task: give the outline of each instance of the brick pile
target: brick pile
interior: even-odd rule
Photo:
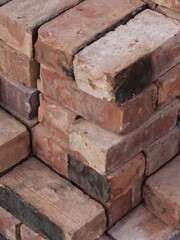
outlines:
[[[19,240],[41,239],[106,240],[114,239],[171,240],[180,239],[180,199],[179,186],[180,156],[180,45],[179,3],[175,1],[169,4],[165,1],[150,0],[140,1],[111,0],[59,1],[27,1],[13,0],[0,7],[0,71],[0,96],[1,106],[27,126],[31,134],[32,149],[34,157],[21,164],[0,178],[0,233],[8,239]],[[0,160],[3,172],[27,157],[30,151],[30,141],[29,132],[21,126],[13,133],[11,124],[6,138],[5,121],[20,123],[1,110],[4,120],[0,127],[4,132],[6,144],[0,140]],[[12,156],[13,151],[22,155]],[[38,106],[38,122],[36,118]],[[4,160],[9,159],[10,164]]]

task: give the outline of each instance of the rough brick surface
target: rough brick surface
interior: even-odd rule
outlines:
[[[111,240],[113,239],[106,234],[104,234],[99,238],[96,240]]]
[[[75,125],[74,125],[72,133],[70,135],[70,148],[72,155],[76,157],[83,162],[91,167],[101,174],[106,174],[112,172],[118,168],[122,163],[127,161],[148,146],[153,142],[164,135],[168,132],[175,127],[177,120],[177,113],[179,109],[179,101],[176,99],[162,109],[155,112],[151,118],[141,126],[133,131],[133,132],[123,136],[123,135],[120,136],[109,132],[94,125],[86,121],[80,121]]]
[[[149,210],[157,216],[163,221],[174,228],[180,230],[180,189],[180,155],[179,155],[169,163],[147,179],[144,188],[144,194],[145,204],[148,210]]]
[[[164,164],[171,159],[178,153],[180,140],[180,131],[178,127],[177,127],[171,131],[156,141],[154,142],[149,146],[144,151],[146,158],[146,174],[147,176],[150,175],[157,170]]]
[[[0,234],[1,234],[7,239],[13,240],[17,240],[16,235],[18,238],[19,234],[19,229],[21,222],[18,220],[8,212],[4,209],[0,207]]]
[[[156,82],[155,82],[158,89],[158,105],[162,105],[167,103],[169,102],[176,97],[180,95],[180,63],[173,68],[165,74],[159,78],[158,78]]]
[[[168,17],[170,17],[179,21],[180,21],[180,12],[177,12],[167,8],[165,7],[159,6],[156,8],[156,12],[157,11],[163,14]]]
[[[12,171],[1,178],[0,195],[0,204],[10,211],[14,215],[19,218],[22,222],[33,230],[41,233],[49,239],[57,240],[60,239],[75,239],[82,240],[86,239],[89,240],[95,239],[101,236],[105,230],[106,220],[104,210],[101,205],[97,203],[82,192],[66,180],[59,176],[35,159],[31,159],[16,168]],[[7,200],[11,198],[11,202]]]
[[[24,125],[23,125],[12,117],[6,113],[1,109],[0,110],[0,173],[1,173],[19,162],[28,156],[30,149],[30,143],[29,134]]]
[[[12,0],[0,0],[0,6],[1,6],[10,1]]]
[[[122,219],[114,226],[108,231],[108,234],[115,240],[125,239],[132,240],[138,239],[139,240],[178,240],[180,236],[180,232],[178,231],[174,231],[169,227],[148,211],[141,205],[140,205]]]
[[[68,135],[70,130],[78,117],[78,115],[72,112],[64,107],[60,104],[57,103],[44,95],[41,94],[40,97],[40,104],[38,116],[40,122],[58,135],[63,138],[68,139]]]
[[[44,162],[59,173],[66,177],[67,174],[67,158],[68,142],[62,138],[59,138],[56,134],[52,132],[47,128],[41,124],[36,125],[32,130],[32,140],[33,150],[34,154],[38,157]]]
[[[11,77],[27,87],[34,88],[36,87],[36,81],[39,75],[39,65],[36,61],[35,59],[31,58],[19,53],[19,52],[13,49],[4,43],[5,42],[0,41],[0,57],[1,55],[0,62],[0,70]]]
[[[78,89],[76,84],[74,81],[61,79],[61,76],[50,70],[41,66],[41,76],[42,86],[41,88],[43,93],[66,107],[86,119],[108,130],[118,133],[122,133],[129,132],[143,123],[150,117],[153,112],[155,107],[155,103],[157,99],[157,91],[155,86],[153,85],[147,88],[140,94],[136,96],[127,102],[119,106],[117,106],[113,103],[98,99]]]
[[[133,95],[138,93],[153,81],[175,65],[180,61],[180,51],[179,47],[180,31],[179,32],[180,22],[167,18],[161,14],[150,10],[145,10],[139,14],[133,19],[126,24],[115,29],[115,31],[109,33],[104,37],[84,49],[75,56],[74,67],[75,78],[80,89],[100,99],[114,100],[121,103],[132,97]]]
[[[168,8],[174,10],[178,12],[180,12],[180,4],[179,0],[169,0],[171,1],[167,0],[150,0],[157,4]]]
[[[33,44],[36,40],[37,34],[37,28],[47,21],[51,19],[59,14],[65,10],[80,2],[80,0],[71,0],[67,1],[65,0],[61,1],[55,0],[54,1],[48,0],[45,1],[41,0],[40,1],[32,0],[33,1],[26,0],[22,2],[21,0],[15,0],[6,4],[0,8],[0,33],[1,39],[5,42],[10,46],[20,52],[30,57],[33,55]],[[12,11],[13,8],[16,11]]]
[[[47,238],[43,237],[39,234],[35,232],[23,224],[22,224],[20,228],[20,230],[21,240],[47,240]]]
[[[105,0],[86,0],[80,4],[58,17],[41,27],[39,31],[38,40],[36,47],[36,56],[37,60],[47,66],[49,66],[59,73],[64,72],[68,75],[72,73],[72,64],[74,55],[81,49],[88,44],[104,33],[108,31],[112,26],[118,23],[131,14],[137,11],[142,8],[144,4],[139,0],[132,0],[131,2],[124,0],[111,0],[113,1]]]
[[[37,116],[38,107],[39,105],[39,94],[37,90],[38,89],[30,89],[22,85],[13,79],[4,74],[0,72],[0,101],[9,108],[11,109],[18,114],[25,118],[29,120]]]

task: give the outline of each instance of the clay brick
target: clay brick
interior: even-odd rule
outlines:
[[[180,187],[180,155],[179,155],[169,163],[147,179],[144,188],[144,197],[146,208],[157,216],[163,221],[175,229],[180,229]]]
[[[144,149],[144,151],[146,158],[146,175],[148,176],[150,175],[157,170],[168,161],[171,159],[178,153],[180,144],[180,131],[178,127],[177,127],[171,131],[156,141],[151,144],[148,148]]]
[[[42,234],[48,238],[56,240],[61,239],[66,239],[91,240],[100,237],[106,229],[106,219],[103,207],[98,203],[91,199],[65,179],[56,174],[34,158],[30,159],[7,174],[0,179],[1,184],[0,189],[0,204],[8,209],[12,214],[20,219],[23,223],[34,231]],[[10,197],[11,201],[8,201]]]
[[[22,224],[20,230],[21,236],[21,240],[47,240],[47,238],[43,237],[39,234],[35,232],[23,224],[23,226]]]
[[[111,240],[113,239],[106,234],[104,234],[99,238],[96,240]]]
[[[36,61],[35,59],[31,58],[28,57],[22,54],[21,54],[7,45],[1,41],[0,42],[0,57],[1,55],[0,62],[0,70],[14,79],[27,87],[31,88],[35,88],[36,86],[36,81],[39,75],[39,65]]]
[[[115,31],[109,33],[77,54],[74,61],[74,74],[79,88],[89,94],[101,99],[105,99],[109,101],[114,101],[121,103],[129,99],[140,92],[160,76],[174,66],[180,61],[180,51],[179,47],[180,31],[179,32],[180,23],[163,15],[151,10],[145,10],[139,14],[133,19],[126,24],[115,29]]]
[[[0,0],[0,6],[1,6],[9,2],[10,1],[12,0]]]
[[[103,176],[91,168],[87,166],[73,157],[69,155],[68,170],[68,178],[79,186],[91,196],[99,201],[103,203],[108,201],[111,199],[115,199],[122,195],[124,195],[128,190],[133,188],[141,182],[142,183],[144,178],[145,166],[145,160],[144,155],[140,154],[121,166],[122,167],[111,174],[106,176]]]
[[[37,116],[37,113],[39,105],[39,92],[35,89],[30,89],[22,85],[13,79],[6,75],[0,72],[0,101],[6,106],[11,109],[18,114],[25,118],[29,120]]]
[[[62,138],[57,137],[55,133],[52,132],[47,128],[41,124],[37,124],[32,130],[32,140],[33,150],[34,154],[53,169],[64,176],[67,176],[67,158],[68,142]]]
[[[63,138],[68,139],[69,136],[68,135],[70,130],[78,117],[78,115],[72,112],[61,105],[52,100],[44,95],[41,94],[40,97],[40,105],[38,113],[38,117],[40,122],[45,126],[47,127],[52,131],[53,131],[59,136]]]
[[[159,78],[158,78],[156,82],[155,82],[158,89],[158,105],[160,105],[160,106],[169,102],[176,97],[180,95],[180,64],[177,64],[177,65],[165,74]]]
[[[37,29],[44,23],[55,17],[64,11],[80,2],[82,0],[73,0],[65,1],[67,0],[59,1],[57,0],[53,1],[49,0],[43,1],[44,0],[39,1],[33,0],[32,1],[26,0],[22,2],[21,0],[14,0],[5,5],[0,8],[0,34],[1,38],[5,43],[11,47],[27,56],[32,57],[33,55],[33,44],[35,43],[37,36]],[[16,11],[12,11],[13,8]]]
[[[157,4],[168,8],[178,12],[180,12],[180,4],[179,0],[169,0],[171,1],[163,0],[150,0]]]
[[[113,103],[98,99],[78,89],[76,84],[74,81],[61,79],[61,76],[50,70],[44,67],[41,67],[41,78],[42,84],[41,88],[43,93],[66,107],[84,118],[106,129],[116,133],[126,133],[131,131],[145,122],[152,114],[154,110],[157,97],[157,91],[156,86],[152,85],[144,90],[141,94],[139,94],[127,102],[123,104],[118,106]]]
[[[132,240],[138,239],[139,240],[175,240],[179,239],[180,235],[180,231],[175,231],[162,222],[156,217],[151,213],[145,209],[142,205],[139,205],[138,207],[133,210],[126,216],[122,219],[114,226],[108,231],[108,234],[115,240],[125,239]]]
[[[157,11],[160,13],[164,14],[166,16],[174,19],[180,21],[180,12],[177,12],[167,8],[165,7],[159,6],[156,8],[156,12]]]
[[[135,14],[143,8],[144,4],[139,0],[133,0],[129,2],[125,0],[97,0],[86,0],[80,4],[58,17],[44,25],[39,29],[38,34],[38,40],[36,44],[36,58],[40,63],[52,68],[59,73],[63,72],[68,75],[72,75],[72,65],[73,59],[75,54],[84,47],[97,39],[108,31],[114,26],[114,27],[126,18],[127,18]]]
[[[4,209],[0,207],[0,234],[1,234],[6,238],[12,240],[17,240],[16,236],[19,236],[19,228],[21,224],[20,221],[13,216],[7,211]]]
[[[24,125],[23,125],[5,112],[1,109],[0,110],[0,173],[4,172],[4,171],[13,166],[22,160],[27,157],[30,151],[30,139],[29,134]]]
[[[148,8],[153,9],[151,10],[156,10],[156,9],[158,5],[155,3],[151,1],[153,0],[141,0],[147,4]]]
[[[86,164],[98,172],[103,175],[110,173],[119,168],[121,164],[127,161],[143,150],[143,148],[147,148],[150,144],[164,135],[168,132],[175,127],[177,120],[177,114],[179,107],[179,101],[176,99],[162,109],[155,112],[150,119],[141,126],[130,133],[126,135],[117,135],[107,131],[86,121],[82,120],[74,125],[72,133],[70,134],[69,143],[70,150],[72,155]]]

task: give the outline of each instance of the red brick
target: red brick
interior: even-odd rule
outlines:
[[[40,104],[38,116],[40,122],[58,135],[63,138],[68,139],[68,135],[70,130],[78,117],[78,115],[72,112],[64,107],[60,104],[59,104],[42,94],[40,96]]]
[[[165,7],[159,6],[156,8],[156,12],[157,11],[165,15],[166,16],[174,19],[180,21],[180,13],[167,8]]]
[[[64,176],[67,176],[67,158],[68,142],[62,138],[57,137],[55,133],[52,132],[47,128],[41,124],[36,125],[32,130],[32,139],[33,151],[35,155],[52,168]]]
[[[80,4],[58,17],[51,21],[41,27],[39,31],[38,40],[36,44],[36,57],[39,62],[55,70],[56,72],[61,73],[63,72],[68,75],[72,73],[72,65],[73,59],[75,54],[85,46],[95,40],[101,35],[105,34],[109,30],[118,23],[119,23],[125,18],[138,12],[144,5],[140,0],[133,0],[129,2],[125,0],[97,0],[86,0]]]
[[[115,101],[119,103],[125,102],[133,96],[139,93],[153,81],[177,64],[180,60],[180,51],[179,47],[180,31],[180,23],[161,14],[150,10],[145,10],[129,21],[126,25],[120,26],[97,41],[84,49],[76,55],[74,62],[74,70],[75,78],[80,89],[91,95],[101,99],[105,99],[109,101]]]
[[[1,234],[6,238],[10,240],[17,240],[16,236],[19,236],[19,230],[21,223],[20,221],[16,219],[13,215],[4,209],[0,207],[0,234]]]
[[[158,78],[156,82],[155,82],[158,89],[158,105],[163,105],[169,102],[176,97],[180,95],[180,64],[177,64],[177,65],[165,74],[159,78]]]
[[[60,1],[56,0],[55,1],[47,0],[46,1],[40,0],[41,1],[32,0],[31,2],[28,0],[20,1],[22,0],[16,0],[8,3],[0,8],[0,34],[1,38],[6,44],[10,46],[19,52],[30,57],[33,56],[33,44],[36,40],[37,36],[37,30],[39,26],[48,21],[62,12],[75,5],[81,1],[79,0]],[[13,8],[16,11],[12,11]]]
[[[106,219],[103,207],[98,203],[91,199],[68,181],[58,175],[38,161],[33,158],[20,165],[12,171],[5,175],[0,180],[1,184],[0,189],[0,204],[16,215],[23,223],[36,232],[38,232],[44,235],[49,239],[66,239],[91,240],[100,237],[106,229]],[[11,202],[7,201],[11,197]]]
[[[30,138],[29,134],[24,125],[23,125],[5,112],[1,109],[0,110],[0,140],[0,173],[1,173],[9,168],[13,166],[28,156],[30,151]]]
[[[172,227],[172,228],[180,230],[180,188],[180,155],[174,159],[154,174],[147,179],[144,188],[144,198],[147,209],[157,216],[163,221]]]
[[[30,58],[18,52],[7,45],[1,41],[0,42],[0,57],[1,55],[0,62],[0,70],[11,77],[27,87],[32,88],[36,87],[36,81],[39,75],[39,65],[34,58]]]
[[[116,135],[86,121],[82,120],[75,124],[72,132],[70,135],[70,150],[72,155],[76,157],[87,165],[94,169],[98,172],[103,175],[112,172],[118,168],[121,164],[127,161],[146,148],[153,142],[164,135],[168,132],[175,127],[177,120],[177,113],[179,109],[179,101],[176,99],[162,109],[155,112],[150,119],[141,126],[130,133],[126,135]]]
[[[53,99],[84,118],[108,130],[112,131],[116,133],[125,133],[131,131],[145,122],[151,116],[153,112],[155,107],[155,103],[157,99],[157,92],[156,87],[152,85],[146,89],[141,93],[122,105],[118,106],[113,103],[98,99],[91,96],[78,89],[76,83],[73,81],[61,78],[61,76],[50,70],[41,66],[42,92],[46,95]]]
[[[114,226],[108,231],[108,234],[115,240],[125,239],[130,240],[136,240],[134,239],[143,240],[172,240],[179,239],[180,233],[179,231],[175,231],[162,222],[156,217],[151,213],[145,209],[142,205],[140,205],[132,211],[126,216],[122,219]]]
[[[35,232],[23,224],[23,226],[22,224],[20,230],[21,236],[21,240],[47,240],[47,238],[43,237],[39,234]]]
[[[146,174],[147,176],[150,175],[157,170],[168,161],[171,159],[178,153],[180,144],[180,131],[178,127],[177,127],[171,131],[156,141],[151,144],[148,148],[144,149],[144,152],[146,156]]]
[[[173,0],[169,1],[165,0],[150,0],[157,4],[168,8],[178,12],[180,12],[180,4],[179,0]]]
[[[0,100],[7,108],[11,109],[18,114],[23,117],[29,120],[37,116],[38,109],[39,103],[39,94],[37,90],[38,89],[30,89],[22,85],[13,79],[4,74],[0,72]]]

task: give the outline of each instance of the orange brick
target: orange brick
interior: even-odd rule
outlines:
[[[46,127],[41,124],[36,125],[32,130],[32,140],[33,150],[34,154],[38,157],[44,162],[59,173],[63,175],[63,176],[67,176],[67,158],[68,142],[62,138],[59,138],[56,134],[52,132]]]
[[[149,210],[163,221],[173,228],[180,230],[180,188],[180,155],[179,155],[171,161],[158,171],[147,179],[144,188],[144,195],[143,193],[146,208]]]
[[[157,4],[168,8],[178,12],[180,12],[180,2],[177,0],[173,0],[169,1],[165,0],[150,0]]]
[[[1,173],[9,168],[13,166],[28,156],[30,151],[30,138],[29,133],[26,129],[24,125],[23,125],[5,112],[1,109],[0,110],[0,161],[0,173]]]
[[[177,12],[165,7],[159,6],[156,8],[156,12],[157,11],[165,15],[166,16],[174,19],[180,21],[180,12]]]
[[[154,110],[157,97],[157,88],[153,85],[147,88],[140,94],[136,96],[127,102],[123,104],[118,106],[113,103],[98,99],[91,96],[78,89],[76,83],[73,81],[61,78],[61,76],[50,70],[44,67],[41,67],[41,73],[42,89],[43,93],[66,107],[77,114],[101,127],[116,133],[125,133],[131,131],[145,122],[152,114]]]
[[[20,228],[21,238],[21,240],[47,240],[47,238],[43,237],[39,234],[35,232],[23,224],[22,224]]]
[[[161,105],[159,106],[166,104],[176,97],[180,95],[180,64],[177,64],[177,65],[165,74],[159,78],[158,78],[156,82],[155,82],[158,89],[158,105]]]

